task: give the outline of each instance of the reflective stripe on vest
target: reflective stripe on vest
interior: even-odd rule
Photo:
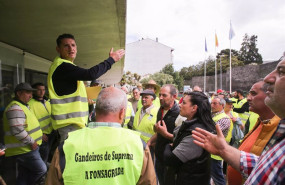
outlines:
[[[11,132],[9,123],[6,114],[6,112],[12,105],[17,104],[22,109],[24,113],[26,118],[25,122],[27,126],[26,125],[25,130],[34,141],[39,145],[41,145],[42,141],[42,132],[40,128],[39,123],[33,112],[29,110],[26,106],[17,101],[12,101],[6,108],[5,110],[3,119],[4,123],[4,133],[5,131],[4,140],[6,147],[7,145],[7,149],[5,152],[6,157],[27,153],[31,151],[31,149],[30,145],[27,145],[19,141],[15,136],[11,135]]]
[[[153,135],[154,134],[150,134],[139,130],[135,130],[138,132],[142,134],[143,136],[151,138]]]
[[[49,101],[44,101],[44,103],[40,101],[34,100],[36,99],[32,99],[29,101],[29,105],[32,112],[34,113],[38,120],[41,128],[44,134],[49,134],[51,133],[53,129],[51,123],[51,106]]]
[[[65,141],[63,147],[65,158],[65,168],[62,175],[64,184],[74,185],[83,184],[81,185],[102,184],[110,185],[114,184],[136,185],[140,177],[142,169],[144,152],[142,142],[139,136],[133,131],[128,129],[109,127],[101,126],[103,127],[92,128],[85,128],[69,133],[69,137]],[[99,141],[94,146],[94,141]]]
[[[58,115],[51,115],[52,119],[55,120],[64,120],[76,117],[83,117],[87,115],[89,115],[89,113],[87,112],[72,112],[74,113],[70,113]]]
[[[76,96],[76,97],[65,98],[61,99],[51,99],[51,104],[61,104],[70,103],[78,101],[83,102],[88,102],[87,98],[85,97]]]
[[[50,128],[51,127],[52,129],[52,123],[50,122],[49,124],[41,128],[43,131],[44,131]]]
[[[67,60],[61,59],[60,57],[56,57],[51,66],[49,70],[48,77],[48,88],[51,101],[52,116],[51,114],[52,125],[54,129],[62,128],[71,124],[74,124],[80,127],[84,127],[87,122],[89,113],[88,110],[88,104],[86,90],[83,81],[77,81],[77,88],[75,92],[71,94],[67,95],[59,96],[56,93],[53,85],[52,78],[54,72],[57,68],[59,66],[63,63],[68,63],[74,65],[73,63]]]
[[[157,118],[158,108],[155,106],[154,105],[150,111],[150,114],[146,113],[140,122],[140,118],[141,110],[143,108],[139,108],[135,115],[134,120],[133,129],[141,133],[141,138],[147,143],[150,138],[155,134],[154,129],[154,125],[155,125],[157,121]]]
[[[50,118],[50,115],[46,116],[40,119],[37,120],[40,122]]]
[[[37,127],[29,131],[26,132],[29,134],[29,135],[41,129],[40,126]],[[5,134],[7,136],[11,136],[12,135],[10,131],[6,131]]]
[[[14,148],[26,146],[30,146],[29,145],[22,143],[12,143],[10,144],[6,144],[4,145],[8,148]],[[40,137],[35,139],[34,141],[36,142],[42,140],[42,136],[40,136]]]
[[[213,117],[213,120],[215,123],[219,121],[220,119],[225,118],[229,118],[227,119],[231,120],[229,116],[223,112],[224,113],[221,113]],[[211,158],[212,158],[216,160],[224,160],[219,156],[211,154]],[[228,135],[227,133],[228,136],[231,127],[230,127],[228,131]],[[226,136],[225,140],[227,138]],[[228,140],[227,142],[229,142]]]

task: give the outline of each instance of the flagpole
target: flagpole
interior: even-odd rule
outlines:
[[[232,27],[231,20],[230,21],[230,29],[229,33],[230,47],[230,93],[232,93],[232,68],[231,53],[231,41],[232,39],[235,35],[234,31]]]
[[[217,40],[216,42],[217,38],[216,31],[215,32],[215,92],[217,92],[217,65],[216,58],[216,54]]]
[[[205,54],[204,67],[204,94],[206,91],[206,63],[207,49],[206,36],[205,38]]]
[[[204,94],[206,91],[206,53],[205,51],[205,55],[204,66]]]
[[[231,39],[230,41],[230,93],[232,93],[232,72],[231,59]]]

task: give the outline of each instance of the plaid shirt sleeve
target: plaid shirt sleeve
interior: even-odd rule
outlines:
[[[243,177],[246,178],[249,176],[253,169],[256,165],[259,158],[259,157],[253,154],[244,152],[245,151],[241,151],[240,160],[240,171]]]
[[[219,120],[215,123],[219,125],[225,138],[227,137],[230,127],[231,121],[230,123],[230,119],[226,118],[223,118]]]

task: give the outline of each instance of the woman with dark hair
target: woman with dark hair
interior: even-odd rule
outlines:
[[[169,167],[168,169],[170,177],[171,172],[175,174],[174,179],[175,182],[169,182],[169,184],[182,185],[190,184],[195,185],[195,184],[204,185],[209,184],[210,176],[210,154],[205,150],[197,145],[193,143],[192,132],[196,127],[205,129],[210,132],[215,132],[215,124],[211,116],[211,107],[209,102],[207,96],[200,92],[190,92],[185,95],[182,102],[180,105],[180,115],[188,118],[182,124],[182,125],[174,129],[173,136],[174,140],[172,145],[166,145],[164,153],[164,161]],[[163,133],[163,135],[169,135],[166,128],[165,124],[161,123],[157,128],[159,133]]]

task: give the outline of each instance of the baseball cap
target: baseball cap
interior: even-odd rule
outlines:
[[[18,84],[15,88],[14,92],[16,93],[18,91],[23,90],[32,91],[36,91],[37,89],[32,88],[30,84],[28,83],[23,82],[23,83]]]
[[[233,103],[233,101],[227,98],[225,98],[226,103]]]
[[[222,89],[218,89],[217,92],[218,93],[222,93],[224,91]]]
[[[155,93],[151,90],[149,89],[147,89],[140,93],[140,96],[145,95],[149,95],[153,96],[154,100],[156,97]]]

